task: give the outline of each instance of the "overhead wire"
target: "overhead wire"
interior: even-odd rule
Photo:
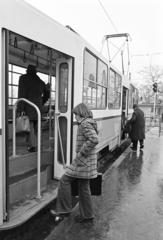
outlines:
[[[118,30],[113,21],[111,18],[103,5],[100,0],[98,0],[99,3],[105,14],[107,18],[110,22],[116,32],[117,34],[118,32]]]
[[[111,24],[117,34],[119,32],[116,26],[113,21],[108,12],[105,8],[101,1],[99,0],[98,0],[98,4],[99,3],[107,18]],[[107,45],[109,60],[110,64],[112,61],[118,53],[120,50],[123,55],[123,50],[126,44],[124,43],[121,47],[117,47],[116,45],[111,42],[110,42],[114,47],[118,49],[116,54],[112,57],[112,59],[110,58],[110,54],[108,42],[108,38],[107,41]],[[129,49],[128,40],[128,36],[126,40],[127,41],[127,45],[128,57],[128,64],[127,75],[129,74],[130,58]],[[102,42],[102,47],[100,52],[102,53],[103,47],[104,47],[104,43],[106,39],[104,38]]]
[[[109,15],[107,10],[106,10],[104,6],[100,0],[98,0],[99,3],[107,18],[111,24],[117,34],[118,32],[118,30],[116,26],[113,21]],[[102,42],[101,52],[100,50],[101,54],[102,53],[104,45],[104,43],[106,39],[104,38]],[[115,48],[119,49],[119,47],[118,47],[114,44],[111,42],[111,43]],[[107,49],[108,47],[108,40],[107,42]],[[109,55],[110,57],[110,54]]]

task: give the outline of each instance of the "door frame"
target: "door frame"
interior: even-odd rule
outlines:
[[[72,116],[73,96],[73,71],[74,73],[73,68],[74,65],[73,58],[71,57],[67,59],[66,58],[58,59],[56,61],[56,91],[55,112],[55,132],[54,153],[54,172],[53,177],[57,179],[58,179],[64,174],[65,170],[65,165],[70,165],[71,161],[72,149]],[[67,104],[67,111],[65,112],[60,112],[59,107],[59,89],[60,71],[60,67],[62,63],[67,63],[68,65],[68,83]],[[64,156],[64,148],[63,151],[63,155],[61,149],[62,163],[58,162],[59,142],[61,140],[62,136],[60,136],[61,131],[59,121],[61,117],[66,118],[67,122],[67,137],[66,142],[67,146],[66,151],[66,160],[67,161],[63,160]],[[62,145],[61,143],[60,146]]]

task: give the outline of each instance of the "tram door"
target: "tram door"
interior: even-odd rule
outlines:
[[[57,179],[61,177],[65,170],[65,165],[69,165],[70,164],[71,134],[71,119],[72,113],[71,115],[72,105],[72,58],[68,59],[61,59],[57,60],[56,65],[56,95],[55,116],[55,131],[54,162],[54,178],[58,178]]]
[[[123,131],[126,121],[128,113],[128,106],[127,102],[128,94],[128,90],[127,88],[123,86],[122,99],[122,115],[121,120],[122,118],[121,125],[121,129],[122,133],[121,137],[122,141],[125,137],[125,133],[124,135]]]

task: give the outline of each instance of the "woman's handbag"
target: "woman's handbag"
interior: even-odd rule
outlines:
[[[29,132],[30,130],[30,124],[29,117],[27,115],[21,114],[21,116],[17,117],[16,120],[16,130],[17,134],[19,132]]]
[[[97,177],[92,179],[90,179],[90,187],[91,195],[93,195],[98,196],[102,194],[102,173],[98,173]],[[78,196],[78,179],[76,178],[73,182],[72,180],[71,187],[71,192],[72,196]]]

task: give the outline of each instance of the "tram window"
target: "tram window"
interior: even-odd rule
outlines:
[[[21,75],[26,73],[26,68],[20,67],[10,64],[9,65],[9,105],[13,105],[16,101],[18,96],[18,89],[19,79]],[[52,105],[56,104],[55,103],[55,77],[52,77],[51,86],[51,97]],[[41,79],[42,80],[46,83],[50,82],[49,81],[49,75],[38,72],[37,74]],[[48,103],[47,101],[46,106]]]
[[[12,66],[12,71],[19,74],[25,74],[26,72],[26,68],[20,67],[13,65]]]
[[[97,108],[102,108],[102,109],[106,107],[106,88],[104,88],[100,86],[98,86],[97,89]]]
[[[98,60],[98,76],[97,80],[98,78],[97,94],[97,108],[101,108],[102,109],[106,108],[106,104],[107,88],[107,65],[102,62],[103,61]]]
[[[18,85],[19,81],[20,74],[12,72],[9,72],[9,84],[11,84]]]
[[[21,74],[25,73],[25,69],[24,68],[18,67],[14,65],[9,64],[9,87],[8,85],[9,91],[9,105],[13,105],[16,102],[18,94],[18,88],[19,78]]]
[[[108,108],[111,109],[118,109],[120,108],[121,98],[121,83],[122,81],[121,76],[111,69],[110,70],[110,78],[109,85],[108,104]]]
[[[103,61],[98,60],[98,83],[103,86],[106,87],[107,87],[107,65],[102,62]]]
[[[134,87],[131,85],[130,84],[129,91],[129,108],[131,108],[132,109],[134,101],[133,102],[134,98]]]
[[[132,108],[133,106],[133,104],[137,104],[138,102],[138,90],[131,84],[130,83],[129,94],[129,101],[128,105],[129,103],[129,108]]]
[[[47,84],[48,82],[48,75],[41,73],[37,73],[37,74],[40,78],[42,80]]]
[[[68,65],[67,63],[63,63],[60,65],[59,72],[59,108],[60,112],[64,113],[67,112],[68,104]]]
[[[49,100],[45,103],[46,105],[50,104],[52,108],[55,103],[56,90],[55,89],[55,59],[59,57],[60,53],[41,44],[12,32],[9,32],[9,58],[8,73],[9,77],[8,88],[8,101],[11,109],[13,104],[14,104],[18,97],[18,89],[19,79],[22,74],[26,74],[26,72],[28,64],[36,65],[38,70],[37,74],[46,84],[51,82],[51,94]],[[49,63],[49,58],[51,55],[51,59]],[[15,45],[15,41],[16,39],[17,43]],[[49,66],[51,66],[50,68],[49,70]]]
[[[96,84],[96,75],[97,63],[97,59],[91,54],[87,51],[85,51],[84,60],[84,78],[83,95],[83,102],[91,109],[95,109],[96,107],[96,91],[97,93]]]
[[[52,91],[55,91],[55,77],[52,77],[51,85]]]
[[[12,98],[9,98],[9,106],[13,106],[15,103],[17,99],[16,97],[16,99]]]
[[[106,108],[106,102],[107,82],[107,65],[105,64],[90,53],[87,51],[85,51],[84,60],[84,75],[83,94],[83,101],[90,109],[94,109],[99,108],[97,109],[102,109]]]
[[[83,98],[83,102],[89,106],[89,108],[96,108],[96,85],[93,83],[85,80],[84,83]]]
[[[17,98],[18,86],[10,85],[9,86],[9,96],[11,96],[11,98]]]

